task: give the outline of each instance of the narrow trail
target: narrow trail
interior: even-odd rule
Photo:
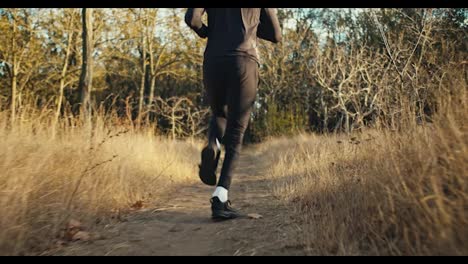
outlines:
[[[167,255],[171,256],[184,255],[222,255],[226,256],[241,255],[304,255],[305,253],[297,239],[299,230],[294,219],[290,215],[288,209],[272,196],[269,185],[271,181],[266,177],[265,172],[269,164],[265,164],[256,154],[256,148],[245,148],[241,157],[230,194],[230,198],[233,202],[233,206],[244,214],[255,213],[262,215],[261,219],[242,218],[223,222],[213,222],[210,218],[210,205],[209,198],[214,188],[198,183],[182,187],[175,194],[161,209],[155,208],[130,215],[126,221],[107,228],[106,239],[89,242],[76,243],[66,248],[57,255]]]

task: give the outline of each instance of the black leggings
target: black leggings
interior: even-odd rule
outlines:
[[[241,149],[244,135],[249,122],[251,110],[256,97],[258,82],[258,65],[256,61],[246,56],[225,56],[227,57],[205,58],[203,69],[203,77],[208,99],[212,113],[208,131],[208,146],[215,147],[217,138],[225,147],[226,151],[218,185],[229,190],[232,178],[232,174],[237,162]]]

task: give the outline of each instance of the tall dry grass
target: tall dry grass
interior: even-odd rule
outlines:
[[[107,120],[101,115],[94,118],[95,129],[93,133],[93,140],[89,140],[89,134],[73,119],[62,119],[56,134],[51,127],[52,120],[50,112],[31,109],[20,115],[19,120],[11,127],[8,121],[8,113],[4,112],[0,114],[0,255],[24,255],[40,253],[50,247],[70,219],[77,220],[90,229],[95,223],[107,221],[127,210],[138,201],[156,202],[176,185],[187,184],[196,179],[196,164],[198,156],[198,143],[168,140],[154,136],[147,131],[138,132],[117,126],[107,125]]]
[[[298,238],[312,255],[468,255],[468,132],[466,119],[468,115],[466,87],[461,87],[455,96],[442,95],[432,123],[419,125],[415,122],[406,124],[406,128],[398,131],[386,129],[370,129],[350,135],[301,135],[292,139],[284,138],[271,141],[263,146],[267,157],[273,165],[270,171],[274,193],[294,209],[302,228],[302,237]]]

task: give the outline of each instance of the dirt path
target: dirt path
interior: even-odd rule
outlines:
[[[210,206],[209,199],[213,188],[199,183],[181,188],[176,195],[162,208],[155,208],[133,214],[126,221],[106,229],[106,239],[91,242],[74,244],[57,255],[191,255],[303,255],[304,251],[297,241],[298,227],[290,217],[287,209],[276,200],[271,194],[268,186],[269,182],[264,173],[268,164],[261,163],[254,148],[245,148],[242,154],[230,194],[230,198],[233,202],[233,206],[243,213],[257,213],[263,216],[262,220],[245,218],[215,223],[210,218]]]

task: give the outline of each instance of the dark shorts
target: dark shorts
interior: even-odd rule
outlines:
[[[229,113],[232,117],[237,116],[249,111],[255,101],[259,79],[258,62],[247,56],[227,56],[225,57],[220,57],[206,58],[204,62],[203,71],[203,75],[206,92],[206,97],[215,115],[225,115],[226,118]]]

